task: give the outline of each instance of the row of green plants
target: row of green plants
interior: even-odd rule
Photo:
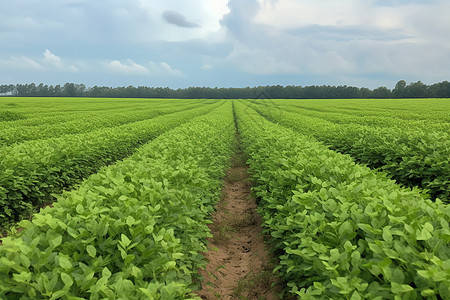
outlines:
[[[450,122],[450,117],[447,112],[450,104],[449,99],[357,99],[343,99],[321,100],[317,99],[305,100],[276,100],[265,100],[281,106],[289,106],[312,112],[335,113],[341,113],[347,115],[358,117],[379,117],[379,116],[407,121],[411,121],[413,124],[417,121],[438,122]]]
[[[404,110],[396,111],[398,114],[389,114],[389,109],[370,111],[366,110],[363,106],[347,110],[338,107],[328,108],[328,110],[319,110],[315,107],[304,106],[298,106],[302,103],[287,103],[275,100],[273,101],[253,101],[254,104],[265,106],[270,106],[274,109],[280,109],[286,111],[299,113],[303,116],[315,117],[339,124],[355,124],[371,126],[384,127],[412,130],[412,129],[440,131],[450,132],[450,123],[441,120],[437,121],[433,118],[428,118],[430,115],[423,116],[423,118],[417,118],[420,112],[416,112],[410,116]]]
[[[447,132],[437,131],[413,130],[390,128],[382,128],[352,124],[336,124],[320,118],[310,117],[293,112],[277,111],[269,107],[251,105],[262,115],[272,121],[294,129],[302,134],[311,136],[327,145],[330,149],[351,155],[357,162],[365,164],[371,168],[381,170],[391,175],[397,182],[409,187],[419,187],[427,191],[432,199],[438,198],[448,202],[450,198],[450,165],[448,161],[450,154],[450,137]]]
[[[80,118],[85,114],[90,116],[103,115],[110,113],[115,113],[119,111],[135,111],[137,107],[131,107],[117,103],[106,102],[101,104],[87,102],[77,104],[69,101],[63,102],[59,99],[39,99],[39,101],[32,98],[4,99],[0,99],[0,111],[18,116],[15,118],[10,118],[6,120],[0,120],[0,127],[2,131],[21,126],[39,126],[45,124],[53,124],[76,120]],[[105,106],[108,103],[111,107]]]
[[[25,141],[52,138],[67,134],[76,134],[85,133],[110,127],[114,127],[130,123],[144,120],[152,118],[156,116],[194,108],[201,106],[203,104],[199,103],[198,104],[186,105],[182,104],[177,106],[171,105],[167,107],[159,105],[155,105],[150,109],[122,110],[102,112],[102,113],[85,112],[72,115],[68,121],[55,123],[43,122],[39,125],[35,126],[15,126],[12,124],[0,131],[0,146],[9,145]]]
[[[424,198],[418,189],[410,189],[401,187],[383,173],[374,171],[363,165],[356,164],[350,156],[338,153],[309,137],[269,121],[246,105],[238,102],[236,110],[238,128],[254,184],[253,190],[259,201],[259,210],[263,219],[264,231],[271,236],[271,242],[280,261],[276,270],[287,284],[290,292],[303,299],[450,299],[450,208],[438,199],[434,202]]]
[[[2,112],[10,114],[18,115],[22,116],[18,119],[14,119],[0,120],[0,130],[5,131],[10,130],[17,127],[28,126],[40,126],[44,124],[51,124],[62,123],[75,120],[80,117],[80,113],[53,113],[49,115],[43,115],[37,114],[36,116],[32,116],[28,117],[20,113],[3,110]]]
[[[0,97],[0,110],[9,110],[21,113],[30,118],[37,116],[49,116],[56,112],[70,114],[85,111],[91,112],[94,111],[120,110],[132,109],[139,107],[147,107],[164,102],[166,104],[171,104],[180,103],[175,99],[144,99],[122,98],[77,98],[45,97]],[[184,103],[193,103],[199,100],[185,100]]]
[[[223,176],[229,163],[235,132],[231,103],[227,103],[204,116],[198,117],[162,135],[142,147],[129,158],[101,170],[84,181],[78,189],[59,196],[53,207],[47,207],[33,217],[32,221],[22,221],[19,225],[25,229],[4,239],[0,251],[0,299],[186,299],[191,291],[197,287],[197,269],[205,264],[201,251],[206,250],[205,241],[210,234],[207,226],[214,205],[219,199]]]
[[[17,127],[26,126],[41,126],[78,120],[84,117],[99,118],[120,112],[127,113],[135,113],[139,111],[148,111],[157,108],[168,108],[180,105],[180,101],[173,99],[101,99],[61,98],[32,98],[24,97],[10,98],[0,98],[0,114],[12,115],[5,119],[0,117],[0,131],[6,131]],[[200,100],[196,99],[183,101],[182,106],[194,104],[211,104],[217,100]]]
[[[0,148],[0,211],[0,227],[5,227],[20,220],[24,216],[29,215],[34,209],[54,200],[54,195],[72,187],[88,176],[104,166],[131,155],[138,147],[168,130],[188,121],[194,117],[207,113],[224,102],[219,102],[215,104],[161,116],[112,128],[106,128],[88,133],[75,135],[67,135],[57,138],[25,142],[13,146]]]

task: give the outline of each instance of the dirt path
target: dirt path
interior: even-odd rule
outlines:
[[[278,295],[282,292],[272,272],[273,268],[271,264],[272,259],[268,254],[261,230],[261,216],[257,213],[255,199],[251,198],[250,182],[248,178],[247,169],[240,154],[236,154],[232,168],[227,171],[226,181],[221,202],[217,205],[211,226],[213,237],[209,239],[209,251],[204,255],[209,262],[205,270],[200,272],[204,279],[202,283],[202,290],[196,293],[203,299],[264,299],[268,300],[280,299]]]

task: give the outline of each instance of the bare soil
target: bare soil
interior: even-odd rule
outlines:
[[[261,218],[256,209],[257,207],[255,200],[251,195],[251,186],[247,172],[247,167],[241,163],[228,170],[225,185],[221,202],[217,205],[215,214],[213,216],[213,223],[210,227],[213,237],[209,239],[208,252],[204,254],[208,262],[205,270],[200,270],[200,275],[204,278],[201,290],[196,292],[202,299],[264,299],[268,300],[279,299],[282,290],[277,279],[273,274],[272,258],[269,254],[268,247],[264,242],[261,226]]]

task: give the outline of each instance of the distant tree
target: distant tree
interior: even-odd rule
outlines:
[[[55,96],[60,96],[58,97],[64,96],[63,93],[63,89],[60,85],[56,85],[53,90],[54,97]]]
[[[86,86],[83,84],[66,83],[63,88],[63,95],[69,97],[83,97],[86,90]]]
[[[280,85],[275,85],[277,86],[268,86],[265,88],[265,92],[270,95],[275,95],[274,99],[275,98],[283,99],[287,98],[286,96],[285,89],[284,87]],[[241,96],[240,98],[242,98]]]
[[[80,97],[84,96],[85,90],[86,92],[86,86],[83,84],[77,84],[75,85],[76,89],[76,97]]]
[[[6,85],[0,85],[0,95],[13,95],[15,90],[15,85],[10,84],[8,85],[4,84]]]
[[[33,83],[29,84],[17,84],[16,87],[16,94],[17,96],[28,97],[36,96],[36,85]]]
[[[423,98],[427,97],[427,86],[420,81],[414,83],[410,83],[405,89],[405,96],[409,98]]]
[[[390,98],[392,95],[391,91],[388,88],[384,87],[378,87],[372,91],[372,97],[375,98]]]
[[[429,85],[428,91],[430,95],[430,97],[439,98],[450,98],[450,82],[446,81],[442,81],[444,82],[434,84],[430,86]]]
[[[365,98],[363,99],[371,98],[372,92],[370,89],[366,88],[360,88],[359,91],[360,98]]]
[[[385,87],[379,87],[373,90],[366,88],[359,88],[345,85],[339,86],[321,85],[323,86],[283,86],[279,85],[238,88],[228,88],[194,87],[174,89],[169,88],[140,86],[116,87],[96,86],[88,88],[83,84],[67,83],[62,86],[58,85],[54,86],[49,86],[41,83],[37,86],[33,83],[27,84],[5,85],[0,85],[0,95],[27,96],[79,97],[134,97],[157,98],[190,98],[231,99],[235,98],[254,99],[259,99],[262,92],[268,97],[285,99],[289,98],[296,99],[368,98],[389,98],[394,97],[399,98],[412,97],[410,98],[431,97],[450,98],[450,82],[446,81],[428,86],[424,84],[420,81],[406,85],[405,80],[399,80],[392,91]]]
[[[392,92],[393,96],[396,98],[403,98],[405,93],[406,86],[406,82],[405,80],[401,80],[397,82],[395,87]]]
[[[356,87],[347,87],[346,92],[347,98],[352,98],[356,99],[357,98],[361,98],[360,90]]]
[[[64,92],[64,95],[68,97],[75,97],[76,93],[75,83],[66,83],[63,88]]]

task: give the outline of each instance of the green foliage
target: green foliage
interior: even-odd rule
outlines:
[[[33,209],[53,200],[55,194],[71,188],[102,167],[131,155],[135,149],[162,133],[195,117],[206,113],[221,103],[179,112],[111,128],[105,128],[84,134],[66,135],[56,138],[26,142],[9,147],[0,147],[0,209],[0,228],[19,220]]]
[[[26,118],[25,116],[17,112],[10,111],[6,110],[0,110],[0,121],[12,121],[24,119]]]
[[[409,187],[419,187],[427,191],[433,199],[439,198],[447,203],[450,199],[450,166],[449,162],[450,152],[450,136],[448,132],[448,125],[446,131],[424,129],[425,127],[414,128],[407,122],[402,123],[386,120],[386,126],[381,128],[376,126],[355,124],[351,122],[352,118],[342,115],[332,118],[333,122],[340,116],[342,124],[329,122],[330,117],[324,114],[323,119],[318,116],[312,117],[286,111],[282,111],[277,114],[273,114],[273,107],[265,108],[260,105],[256,107],[257,111],[270,120],[293,128],[303,134],[311,136],[329,146],[329,148],[352,156],[357,162],[365,164],[371,168],[378,169],[387,173],[399,183]]]
[[[271,235],[274,248],[280,259],[279,270],[292,293],[303,299],[446,299],[450,297],[450,230],[449,226],[450,208],[438,199],[435,203],[425,199],[417,189],[410,190],[400,187],[382,173],[375,172],[364,166],[355,164],[351,158],[328,149],[323,145],[281,126],[269,122],[251,109],[240,103],[236,105],[239,130],[255,185],[254,192],[260,200],[260,208],[266,233]]]
[[[238,88],[189,87],[182,89],[172,89],[168,88],[139,86],[116,87],[96,86],[88,88],[83,84],[66,83],[62,86],[50,86],[42,84],[32,84],[0,85],[0,93],[10,93],[17,96],[26,97],[36,96],[55,97],[113,97],[120,98],[133,97],[199,99],[205,98],[216,99],[251,99],[271,98],[290,99],[333,99],[366,98],[428,98],[432,97],[443,98],[450,98],[450,82],[445,81],[427,86],[420,81],[407,84],[402,79],[392,91],[385,87],[379,87],[373,90],[344,85],[338,86],[323,85],[319,86],[283,86],[279,85]]]
[[[130,107],[120,107],[113,109],[108,109],[103,105],[87,104],[88,110],[78,111],[83,104],[78,104],[68,107],[74,110],[69,112],[57,110],[53,112],[48,116],[40,114],[38,108],[36,117],[37,121],[33,126],[29,126],[30,120],[26,122],[11,122],[0,124],[0,146],[13,144],[26,141],[53,138],[68,134],[77,134],[86,133],[107,128],[117,127],[126,124],[130,125],[134,122],[144,121],[160,115],[173,113],[184,110],[196,108],[209,103],[203,101],[199,101],[195,103],[185,103],[176,106],[172,103],[158,102],[153,101],[145,105],[137,105]],[[55,104],[55,109],[59,109]],[[69,109],[65,106],[64,109]]]
[[[224,170],[228,166],[235,132],[230,102],[206,115],[195,119],[160,136],[140,149],[131,157],[101,170],[87,179],[77,190],[64,193],[55,203],[53,208],[47,208],[34,216],[33,221],[22,221],[23,232],[4,239],[0,251],[0,299],[184,299],[194,286],[193,281],[198,268],[204,264],[201,252],[207,248],[204,244],[209,233],[207,225],[214,204],[219,198]]]

